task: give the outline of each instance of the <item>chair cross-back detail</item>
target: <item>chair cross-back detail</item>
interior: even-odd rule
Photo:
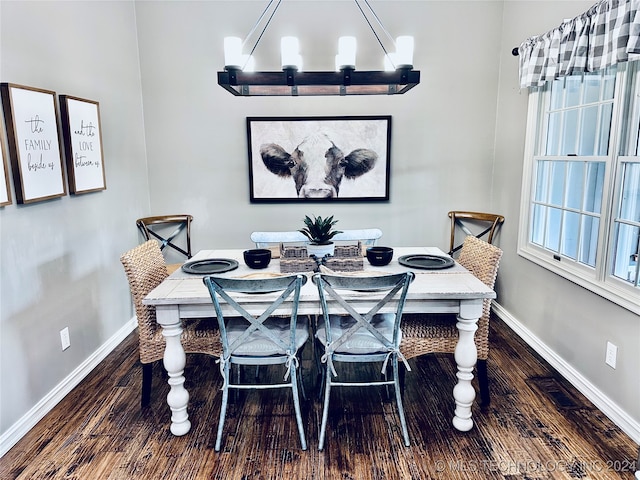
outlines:
[[[208,289],[213,302],[219,327],[223,353],[220,359],[220,369],[223,379],[223,394],[215,447],[215,451],[220,451],[230,389],[262,389],[291,388],[299,435],[302,449],[306,451],[307,447],[302,419],[298,388],[301,381],[298,376],[299,361],[297,354],[309,337],[308,324],[304,317],[298,318],[297,313],[301,286],[308,280],[303,274],[262,279],[237,279],[214,276],[206,276],[203,280]],[[240,378],[234,383],[230,373],[231,364],[259,366],[281,364],[285,366],[284,383],[242,383]],[[264,294],[280,292],[279,296],[259,315],[252,315],[232,297],[234,293],[247,294]],[[290,306],[290,312],[285,316],[275,313],[288,299],[287,310]],[[232,309],[234,313],[225,317],[223,310],[224,304]]]
[[[165,261],[156,240],[150,240],[122,254],[120,258],[128,280],[135,309],[138,324],[139,346],[140,361],[143,367],[141,405],[146,406],[150,401],[153,363],[164,358],[165,340],[161,328],[156,321],[155,307],[144,305],[142,300],[168,276]],[[201,353],[215,356],[219,356],[221,352],[218,329],[208,319],[189,319],[184,322],[181,340],[185,353]]]
[[[494,236],[498,229],[504,222],[505,218],[501,215],[489,213],[464,211],[451,211],[447,213],[451,221],[450,243],[448,255],[452,255],[462,248],[462,242],[456,246],[455,238],[458,229],[462,230],[465,237],[470,235],[480,239],[486,236],[486,242],[491,244]],[[481,231],[474,233],[470,227],[474,226],[476,230],[481,228]]]
[[[312,277],[318,288],[322,310],[322,317],[317,328],[316,336],[324,351],[321,360],[325,365],[323,372],[324,394],[324,403],[318,450],[323,450],[329,409],[330,395],[332,387],[348,387],[393,386],[405,445],[410,444],[402,400],[399,379],[399,360],[409,368],[400,351],[401,332],[400,327],[403,310],[409,285],[414,277],[413,271],[400,274],[366,277],[342,276],[319,273]],[[364,382],[334,380],[338,375],[334,365],[341,362],[352,363],[358,362],[371,363],[382,362],[383,380]],[[364,314],[358,312],[351,301],[350,296],[355,291],[359,292],[352,300],[362,302],[364,294],[374,305]],[[390,360],[393,379],[387,380],[387,373]],[[387,312],[395,301],[396,305],[392,312]]]
[[[160,242],[160,250],[164,251],[167,246],[183,255],[188,259],[192,258],[191,241],[191,223],[193,219],[193,215],[181,214],[171,215],[144,217],[136,220],[136,224],[141,233],[146,240],[155,239]],[[184,247],[179,245],[176,240],[182,231],[185,231]]]

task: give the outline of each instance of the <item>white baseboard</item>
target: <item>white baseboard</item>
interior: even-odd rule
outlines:
[[[0,458],[6,454],[14,445],[68,394],[137,327],[137,319],[133,317],[99,348],[44,397],[22,417],[4,433],[0,437]]]
[[[498,303],[493,302],[493,312],[545,360],[579,391],[584,395],[615,424],[636,443],[640,444],[640,423],[632,418],[613,401],[609,398],[572,366],[559,356],[545,344]]]

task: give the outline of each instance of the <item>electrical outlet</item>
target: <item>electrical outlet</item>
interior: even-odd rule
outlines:
[[[70,328],[66,327],[60,331],[60,336],[62,349],[63,351],[70,347],[70,338],[69,329]]]
[[[617,354],[618,347],[610,342],[607,342],[606,355],[605,360],[606,364],[615,369],[616,368]]]

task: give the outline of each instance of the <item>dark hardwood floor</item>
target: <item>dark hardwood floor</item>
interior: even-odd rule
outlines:
[[[309,449],[300,451],[291,398],[288,390],[248,392],[229,406],[222,452],[213,451],[221,397],[219,371],[214,359],[197,355],[188,356],[187,366],[191,431],[183,437],[173,437],[168,428],[170,413],[165,401],[168,385],[160,363],[155,367],[151,406],[140,409],[141,368],[137,360],[137,338],[134,333],[0,460],[0,479],[76,479],[80,480],[151,479],[314,479],[632,479],[639,447],[524,344],[498,319],[492,320],[491,349],[488,365],[492,402],[488,408],[473,407],[475,426],[469,433],[456,432],[451,423],[454,408],[451,391],[455,382],[455,367],[452,356],[428,356],[411,361],[412,371],[406,374],[405,406],[412,446],[404,447],[394,403],[387,401],[383,390],[367,389],[333,390],[325,451],[317,452],[317,440],[322,406],[312,392],[302,407]],[[308,349],[303,364],[307,373],[313,364]],[[304,378],[309,391],[316,377],[312,374]],[[280,370],[264,374],[283,375]],[[366,374],[358,370],[349,374]]]

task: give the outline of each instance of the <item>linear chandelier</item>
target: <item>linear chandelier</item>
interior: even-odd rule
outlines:
[[[224,71],[218,72],[218,84],[236,96],[302,96],[387,95],[404,94],[420,82],[420,72],[413,69],[413,36],[400,36],[394,41],[382,24],[367,0],[363,0],[370,13],[379,26],[396,48],[396,52],[388,52],[358,0],[354,1],[382,49],[385,69],[378,71],[356,71],[356,37],[340,37],[338,43],[338,52],[335,58],[335,71],[304,71],[302,65],[302,57],[299,52],[299,43],[297,37],[282,37],[281,42],[282,71],[253,72],[254,59],[253,53],[282,1],[278,0],[275,8],[271,8],[275,0],[271,0],[244,41],[237,37],[228,37],[224,38],[225,66]],[[243,54],[242,49],[270,10],[270,15],[249,54]]]

